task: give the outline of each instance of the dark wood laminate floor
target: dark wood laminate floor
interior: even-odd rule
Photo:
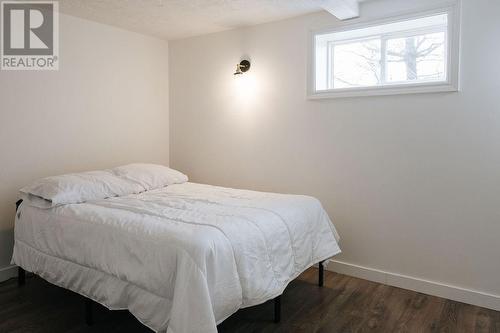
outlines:
[[[451,333],[470,332],[500,332],[500,312],[456,302],[329,272],[325,272],[325,287],[320,288],[315,285],[317,277],[317,270],[313,268],[305,272],[286,289],[282,299],[282,323],[273,324],[273,306],[272,302],[239,311],[219,326],[219,332],[333,332],[447,332]],[[83,313],[84,305],[83,298],[69,291],[53,286],[37,277],[27,278],[27,285],[18,289],[16,280],[10,280],[0,284],[0,332],[37,332],[50,333],[69,332],[73,333],[88,332],[151,332],[125,311],[109,311],[100,307],[95,310],[95,326],[87,327],[84,323]]]

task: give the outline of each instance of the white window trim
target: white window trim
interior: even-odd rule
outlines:
[[[460,87],[459,83],[460,39],[460,4],[458,2],[453,4],[428,10],[402,14],[388,18],[367,21],[350,24],[346,24],[339,27],[310,31],[309,42],[308,89],[308,99],[314,99],[337,98],[347,97],[388,95],[443,92],[454,92],[459,91]],[[315,72],[316,74],[315,35],[322,34],[332,33],[363,28],[433,15],[441,13],[448,13],[448,29],[447,33],[448,37],[447,60],[447,80],[443,82],[427,82],[413,83],[393,84],[382,86],[333,89],[317,91],[315,87],[316,83]]]

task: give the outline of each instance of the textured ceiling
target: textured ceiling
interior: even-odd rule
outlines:
[[[64,13],[83,18],[166,39],[175,39],[221,31],[283,19],[321,10],[321,5],[325,0],[60,0],[60,10]]]

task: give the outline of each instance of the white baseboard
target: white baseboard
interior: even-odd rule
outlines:
[[[463,288],[442,283],[399,274],[356,265],[336,260],[331,260],[326,268],[331,271],[372,281],[418,292],[479,306],[500,311],[500,296],[479,291]]]
[[[6,267],[0,268],[0,282],[6,281],[7,280],[11,278],[17,277],[17,266],[13,265],[11,265]]]

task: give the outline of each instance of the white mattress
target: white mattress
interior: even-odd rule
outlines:
[[[216,325],[241,308],[262,303],[281,294],[288,283],[313,264],[339,254],[338,236],[333,225],[318,200],[307,196],[275,194],[232,189],[191,183],[184,183],[144,193],[46,209],[35,208],[24,201],[16,216],[13,263],[39,275],[50,282],[86,296],[112,309],[127,309],[145,325],[158,332],[217,332]]]

